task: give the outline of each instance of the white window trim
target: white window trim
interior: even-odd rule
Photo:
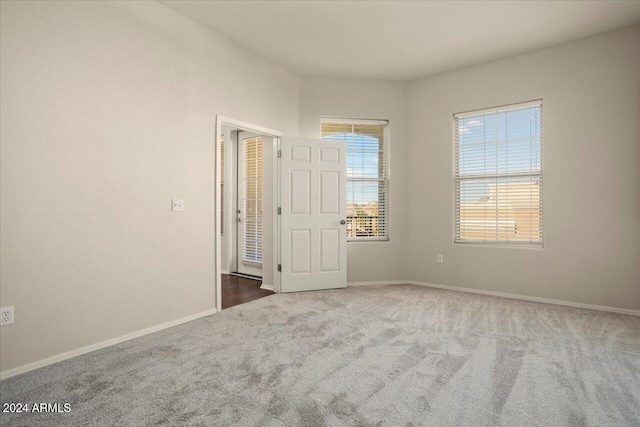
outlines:
[[[323,116],[320,120],[320,133],[322,134],[322,123],[347,124],[376,124],[386,126],[385,134],[386,134],[385,148],[386,167],[387,175],[385,180],[386,184],[385,228],[385,236],[377,237],[352,237],[346,239],[348,243],[386,242],[391,240],[390,212],[391,198],[390,182],[391,172],[391,153],[389,141],[391,140],[391,132],[389,120],[379,119],[366,119],[341,117]],[[379,182],[384,180],[374,179],[368,179],[371,181]],[[365,179],[355,181],[367,181]],[[350,180],[347,176],[347,182]]]
[[[245,265],[262,268],[263,261],[264,242],[262,230],[258,239],[255,242],[255,253],[260,255],[260,260],[247,259],[247,227],[249,223],[254,223],[258,229],[258,224],[263,224],[263,215],[261,210],[255,217],[247,217],[248,209],[245,204],[247,200],[247,192],[246,185],[248,168],[247,163],[248,158],[247,145],[238,141],[238,198],[238,209],[242,211],[241,217],[243,219],[241,223],[236,223],[237,226],[242,227],[243,230],[241,234],[244,239],[242,247],[242,253],[239,257],[239,261]],[[263,175],[264,161],[262,135],[251,136],[247,137],[243,141],[255,141],[255,150],[260,151],[261,173],[260,178],[253,178],[256,185],[263,186]],[[256,152],[256,164],[258,159]]]
[[[535,173],[544,183],[544,127],[543,98],[540,99],[473,110],[469,110],[453,114],[452,129],[452,139],[454,142],[452,149],[453,169],[453,181],[452,204],[453,209],[452,222],[452,245],[458,247],[476,247],[500,249],[507,249],[544,250],[545,217],[544,213],[545,201],[545,193],[541,185],[540,192],[540,219],[541,229],[540,242],[524,243],[526,242],[508,242],[456,241],[456,204],[458,200],[456,188],[456,181],[458,177],[456,172],[458,167],[457,162],[456,153],[458,142],[455,135],[456,129],[456,119],[482,114],[489,112],[497,112],[535,106],[540,106],[541,111],[540,118],[540,172]],[[512,175],[522,176],[526,175],[526,173]]]
[[[348,124],[346,125],[355,124],[365,124],[363,125],[371,124],[375,125],[375,124],[387,126],[389,125],[389,120],[371,119],[361,119],[338,117],[321,117],[321,123]]]

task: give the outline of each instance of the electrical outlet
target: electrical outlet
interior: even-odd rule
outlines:
[[[442,254],[438,254],[437,257],[437,261],[439,264],[443,264],[444,262],[444,258]]]
[[[7,307],[3,308],[0,309],[0,326],[8,325],[14,323],[14,308],[12,305],[11,307]]]
[[[172,206],[171,210],[174,211],[184,211],[184,200],[182,199],[172,199]]]

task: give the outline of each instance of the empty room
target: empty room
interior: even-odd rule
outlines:
[[[0,1],[0,426],[640,426],[640,1],[258,1],[132,0]]]

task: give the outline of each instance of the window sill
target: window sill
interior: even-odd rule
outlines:
[[[532,244],[510,243],[494,243],[472,242],[453,242],[453,246],[468,247],[474,247],[491,248],[504,249],[537,250],[544,250],[544,246],[542,243],[538,244]]]
[[[390,239],[387,237],[379,237],[381,238],[375,237],[372,237],[368,238],[355,238],[349,239],[348,237],[347,242],[350,243],[357,243],[376,242],[389,242]]]
[[[244,265],[258,268],[262,268],[262,263],[260,262],[256,262],[244,260],[243,260],[240,262]]]

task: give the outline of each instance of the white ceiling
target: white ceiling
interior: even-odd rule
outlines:
[[[186,16],[211,28],[300,74],[400,80],[410,80],[557,44],[640,22],[640,1],[355,1],[212,1],[168,0],[163,3]]]

